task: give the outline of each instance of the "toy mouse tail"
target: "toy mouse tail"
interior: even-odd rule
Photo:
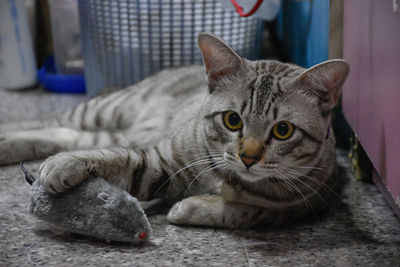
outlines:
[[[27,171],[23,165],[23,163],[21,160],[20,167],[23,172],[24,172],[26,181],[31,185],[32,185],[35,180],[36,180],[32,174]]]

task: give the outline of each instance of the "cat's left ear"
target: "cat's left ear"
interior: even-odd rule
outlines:
[[[198,36],[197,42],[202,55],[203,60],[206,70],[207,78],[210,85],[211,86],[217,85],[219,81],[225,77],[230,76],[237,74],[240,70],[243,62],[241,57],[231,48],[223,41],[217,37],[209,33],[202,32]]]
[[[332,59],[334,60],[329,60],[316,65],[308,69],[301,73],[297,80],[305,87],[315,94],[320,98],[320,109],[323,111],[328,111],[332,109],[337,103],[339,99],[342,86],[346,79],[349,73],[350,69],[349,64],[345,60],[339,59]]]

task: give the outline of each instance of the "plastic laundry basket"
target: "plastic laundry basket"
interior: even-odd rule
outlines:
[[[79,0],[79,6],[84,52],[86,85],[88,94],[92,95],[104,88],[121,88],[137,82],[157,71],[164,68],[195,64],[201,64],[202,60],[196,44],[197,32],[206,31],[216,34],[228,43],[241,55],[251,59],[257,58],[261,41],[262,20],[254,18],[241,18],[237,13],[223,9],[221,2],[217,0]]]

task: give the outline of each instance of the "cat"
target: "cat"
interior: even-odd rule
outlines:
[[[295,65],[268,60],[250,61],[241,57],[221,39],[209,33],[200,33],[197,40],[203,59],[204,65],[165,70],[137,84],[111,94],[100,96],[78,106],[63,116],[49,120],[14,123],[0,125],[0,166],[49,156],[40,166],[40,182],[52,193],[61,192],[78,185],[90,177],[99,176],[131,193],[142,201],[159,198],[172,206],[167,215],[169,223],[202,226],[240,228],[264,224],[280,224],[297,220],[327,209],[334,198],[338,183],[336,175],[335,139],[330,126],[331,110],[338,101],[341,88],[349,72],[349,66],[345,60],[330,60],[307,69]]]

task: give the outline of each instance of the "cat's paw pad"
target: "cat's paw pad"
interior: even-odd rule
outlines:
[[[74,156],[69,153],[61,153],[54,156],[49,157],[40,167],[40,175],[39,182],[49,191],[53,193],[62,192],[81,183],[89,175],[89,171],[85,161]]]

